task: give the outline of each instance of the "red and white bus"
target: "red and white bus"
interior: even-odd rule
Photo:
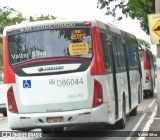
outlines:
[[[67,126],[98,123],[111,124],[115,124],[117,128],[124,128],[126,121],[126,114],[137,115],[137,106],[142,100],[142,90],[140,68],[140,63],[138,55],[138,46],[136,37],[126,32],[122,31],[111,25],[106,24],[96,20],[84,21],[70,21],[54,20],[52,21],[44,21],[10,26],[5,28],[3,34],[4,77],[4,82],[8,85],[7,100],[8,121],[11,129],[16,130],[29,130],[37,128],[41,128],[42,132],[62,130]]]
[[[151,98],[152,97],[154,96],[155,80],[155,70],[154,61],[154,57],[152,53],[149,49],[145,48],[143,50],[141,46],[141,49],[139,50],[141,65],[142,71],[143,83],[142,81],[143,89],[144,96],[148,96],[148,94]]]

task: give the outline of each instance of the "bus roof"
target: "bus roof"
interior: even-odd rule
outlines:
[[[47,20],[32,22],[23,22],[19,24],[8,26],[5,27],[3,31],[3,36],[7,34],[5,33],[10,30],[19,29],[23,28],[28,27],[39,25],[42,25],[56,23],[65,23],[63,22],[68,23],[74,23],[72,22],[77,23],[82,23],[86,21],[87,21],[91,22],[95,20],[90,19],[92,20],[80,20],[66,19],[55,19],[53,20]]]
[[[107,23],[107,24],[102,22],[95,19],[86,19],[88,20],[82,19],[70,19],[56,18],[58,19],[50,20],[39,21],[33,22],[23,22],[19,24],[8,26],[5,27],[3,31],[3,36],[6,36],[8,31],[9,32],[17,29],[19,29],[29,27],[31,27],[43,25],[55,23],[55,24],[62,23],[66,23],[64,24],[71,23],[78,23],[91,22],[92,24],[92,26],[98,26],[103,29],[107,28],[112,32],[116,33],[117,34],[121,34],[122,36],[126,36],[126,37],[135,39],[136,37],[134,35],[127,32],[123,31],[119,29],[115,26],[111,24]]]

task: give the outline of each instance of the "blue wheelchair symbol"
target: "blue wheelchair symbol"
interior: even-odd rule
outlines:
[[[31,80],[23,80],[23,88],[31,88]]]

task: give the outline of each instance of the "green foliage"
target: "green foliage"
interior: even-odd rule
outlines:
[[[105,8],[106,10],[106,15],[110,15],[116,18],[117,15],[116,14],[117,9],[119,9],[123,12],[121,13],[127,17],[129,16],[130,17],[133,19],[135,19],[135,18],[139,20],[141,29],[145,31],[149,35],[148,24],[147,14],[154,13],[155,11],[155,1],[153,0],[98,0],[98,8],[103,9]],[[117,17],[117,20],[120,20],[124,19],[120,16],[121,17]]]
[[[12,8],[6,7],[0,7],[0,33],[1,35],[5,26],[13,25],[17,23],[19,23],[24,20],[25,20],[25,19],[20,12],[17,11]]]
[[[34,17],[30,16],[30,20],[29,18],[30,22],[38,21],[47,20],[57,19],[55,18],[57,17],[50,15],[44,16],[42,15],[39,17]]]
[[[137,39],[139,44],[142,46],[147,47],[145,48],[151,49],[151,45],[147,42],[146,41],[141,39]]]
[[[19,23],[24,20],[25,20],[25,19],[20,12],[17,11],[12,8],[6,7],[0,7],[0,70],[2,70],[3,64],[3,60],[2,55],[3,57],[2,52],[2,36],[3,30],[5,26],[13,25],[14,24]]]
[[[3,66],[2,47],[2,35],[4,27],[11,25],[18,24],[16,23],[21,23],[23,21],[28,19],[24,18],[22,14],[20,13],[22,12],[17,11],[12,8],[6,7],[0,7],[0,69],[1,71]],[[55,19],[56,17],[51,15],[49,16],[50,15],[45,16],[41,15],[40,17],[30,17],[30,21],[32,22],[37,21],[46,20]]]

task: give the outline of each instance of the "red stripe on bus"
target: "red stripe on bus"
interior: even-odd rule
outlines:
[[[10,64],[9,59],[9,57],[8,52],[9,54],[8,45],[8,39],[5,35],[3,38],[3,58],[4,72],[4,83],[15,83],[15,74],[10,65],[8,64]]]
[[[149,56],[147,52],[148,51],[144,51],[144,68],[145,70],[149,70],[150,69]]]
[[[91,64],[91,73],[92,77],[94,75],[105,75],[105,70],[103,57],[101,44],[100,37],[100,33],[98,27],[92,27],[92,37],[93,53],[93,58]]]
[[[24,62],[21,64],[16,64],[12,67],[15,67],[13,68],[18,67],[30,65],[37,64],[47,63],[54,62],[65,62],[69,61],[70,63],[70,61],[79,62],[86,62],[89,60],[85,58],[84,59],[82,58],[46,58],[48,59],[45,59],[41,60],[43,59],[39,60],[32,60],[28,62]]]

